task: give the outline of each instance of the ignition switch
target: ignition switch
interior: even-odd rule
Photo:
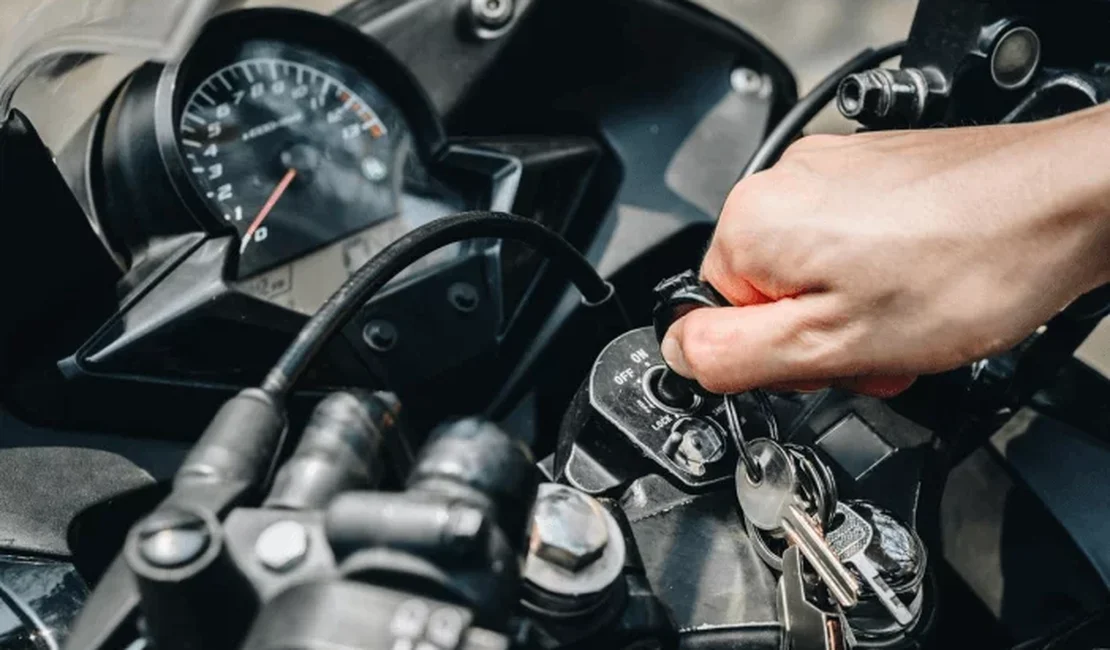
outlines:
[[[657,300],[653,313],[653,323],[657,340],[661,343],[666,333],[673,323],[695,309],[706,307],[717,307],[728,304],[711,285],[698,279],[693,271],[688,270],[675,276],[663,280],[654,289]],[[648,385],[654,397],[667,406],[682,410],[689,410],[696,402],[699,394],[706,394],[705,390],[695,381],[684,378],[668,367],[662,373],[658,373]]]

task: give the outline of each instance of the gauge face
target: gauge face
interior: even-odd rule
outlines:
[[[404,161],[410,147],[410,137],[403,118],[372,84],[349,68],[289,44],[254,41],[239,49],[239,58],[208,75],[186,97],[179,114],[176,137],[188,170],[216,218],[235,228],[239,239],[239,277],[244,277],[286,262],[349,234],[397,216]]]

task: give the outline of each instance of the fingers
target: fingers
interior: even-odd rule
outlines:
[[[882,399],[891,398],[907,390],[914,382],[916,377],[907,375],[891,376],[878,376],[870,376],[856,377],[834,381],[832,385],[858,393]]]
[[[917,378],[909,375],[888,376],[876,375],[869,376],[824,380],[795,381],[765,386],[764,388],[773,392],[814,392],[828,388],[834,387],[877,398],[884,399],[893,397],[907,390]]]
[[[909,376],[859,375],[866,371],[851,354],[850,340],[835,327],[823,329],[817,325],[824,307],[822,296],[804,296],[760,305],[695,310],[675,323],[664,338],[661,351],[668,364],[681,375],[695,379],[707,389],[717,393],[733,393],[763,387],[779,390],[815,390],[833,385],[860,393],[882,398],[894,396],[908,388],[915,378]]]
[[[805,325],[820,307],[821,296],[803,296],[764,304],[694,310],[673,324],[662,342],[661,351],[668,364],[681,375],[695,379],[707,389],[717,393],[736,393],[758,387],[804,379],[820,379],[857,374],[852,372],[836,372],[836,348],[833,338],[808,333]]]
[[[706,255],[701,267],[701,277],[723,296],[730,304],[740,306],[767,303],[773,300],[760,291],[740,274],[729,269],[719,246],[712,243],[710,248]]]

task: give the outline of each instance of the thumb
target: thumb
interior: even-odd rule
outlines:
[[[668,364],[681,375],[695,379],[708,390],[718,393],[736,393],[759,387],[796,381],[829,379],[859,374],[859,368],[851,363],[842,344],[845,337],[838,328],[814,327],[814,323],[830,322],[822,316],[827,302],[821,294],[809,294],[794,298],[786,298],[770,303],[738,307],[695,309],[671,326],[661,346],[661,351]]]

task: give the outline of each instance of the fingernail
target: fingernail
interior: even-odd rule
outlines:
[[[660,347],[660,351],[668,366],[675,372],[684,377],[692,378],[692,373],[680,345],[677,340],[671,337],[665,337]]]

